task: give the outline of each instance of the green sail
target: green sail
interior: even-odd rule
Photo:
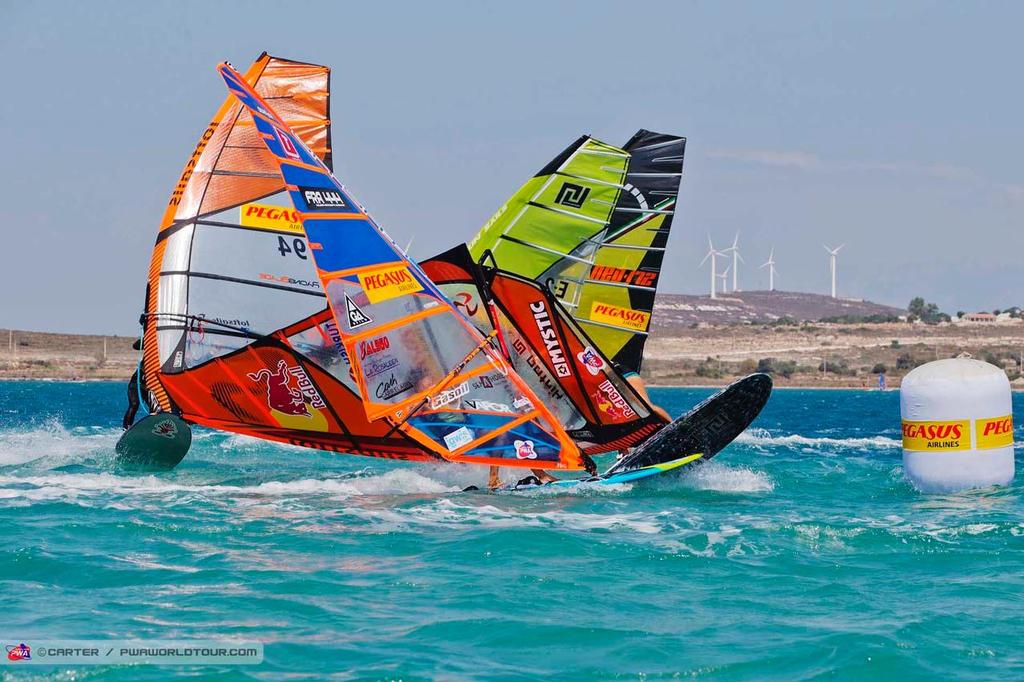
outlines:
[[[477,260],[489,249],[500,268],[548,285],[605,355],[628,371],[639,371],[653,310],[654,298],[676,204],[686,138],[641,130],[621,149],[583,135],[528,181],[488,222],[468,246]]]

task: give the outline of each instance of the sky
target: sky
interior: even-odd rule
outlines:
[[[581,133],[621,145],[640,127],[689,138],[679,205],[661,282],[663,293],[706,293],[709,273],[699,267],[710,234],[721,249],[739,232],[741,289],[767,289],[766,269],[757,269],[774,246],[778,289],[828,293],[828,256],[821,245],[846,244],[838,259],[838,294],[904,307],[918,295],[951,312],[1023,305],[1024,91],[1020,86],[1024,3],[612,2],[319,3],[263,2],[28,3],[0,0],[0,56],[6,66],[0,118],[6,152],[0,192],[0,327],[83,333],[135,333],[157,224],[171,190],[199,135],[227,92],[214,67],[224,59],[243,69],[262,52],[331,66],[335,173],[399,244],[416,237],[411,254],[422,259],[470,237],[517,188]]]

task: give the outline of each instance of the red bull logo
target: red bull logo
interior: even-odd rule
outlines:
[[[276,373],[266,368],[247,375],[250,380],[262,384],[266,390],[268,407],[273,410],[286,415],[312,417],[309,407],[322,410],[327,406],[305,371],[301,366],[289,366],[283,359],[278,362]],[[292,378],[296,378],[296,387],[292,386]]]
[[[606,379],[599,386],[597,391],[592,395],[599,410],[614,420],[621,420],[630,419],[636,416],[636,413],[621,394],[610,381]]]

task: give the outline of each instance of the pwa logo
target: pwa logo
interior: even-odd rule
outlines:
[[[8,660],[13,662],[31,660],[31,647],[23,642],[16,645],[9,645],[5,647]]]
[[[556,374],[560,377],[571,377],[571,371],[563,350],[558,340],[556,331],[552,324],[546,304],[543,299],[530,303],[530,308],[534,316],[539,332]]]
[[[533,440],[528,440],[524,441],[520,440],[515,440],[514,443],[517,459],[536,459],[537,455]]]
[[[324,409],[327,405],[301,366],[290,366],[282,359],[278,364],[276,373],[266,368],[247,375],[250,380],[262,384],[266,390],[268,407],[274,411],[291,416],[313,417],[306,400],[314,409]],[[296,380],[297,388],[291,385],[293,376]]]
[[[554,203],[556,203],[577,209],[581,209],[589,194],[590,188],[579,185],[574,183],[564,182],[559,190]]]
[[[592,347],[588,346],[576,356],[580,363],[584,365],[590,374],[597,377],[605,367],[605,362],[600,356]]]

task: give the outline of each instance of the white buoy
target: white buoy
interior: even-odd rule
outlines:
[[[1010,384],[1006,375],[1000,368],[981,361],[962,357],[931,362],[912,370],[903,380],[900,390],[904,471],[913,485],[923,492],[948,492],[1010,483],[1014,475],[1013,426]]]

